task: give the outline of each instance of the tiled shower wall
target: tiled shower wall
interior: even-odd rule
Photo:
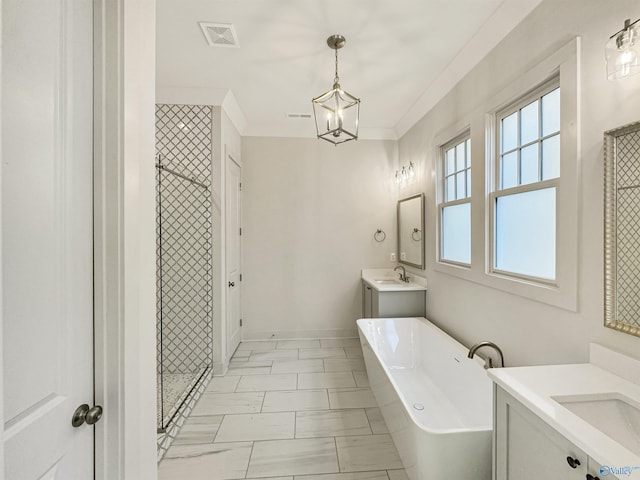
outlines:
[[[640,244],[640,176],[637,165],[640,148],[640,131],[616,137],[617,163],[616,169],[617,199],[618,216],[627,220],[616,224],[616,231],[618,248],[616,254],[617,267],[616,271],[617,291],[616,300],[617,320],[640,327],[640,303],[637,296],[640,280],[640,260],[639,256]]]
[[[212,351],[211,340],[212,321],[211,316],[211,206],[210,182],[212,147],[211,143],[212,107],[188,105],[156,105],[156,163],[164,168],[156,168],[157,182],[157,289],[158,373],[194,373],[211,366]]]

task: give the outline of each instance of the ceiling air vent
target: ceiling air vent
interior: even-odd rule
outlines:
[[[286,116],[287,118],[292,119],[309,119],[311,118],[311,114],[303,113],[287,113]]]
[[[233,24],[212,23],[206,22],[199,22],[199,24],[207,41],[210,46],[229,47],[239,47],[239,43]]]

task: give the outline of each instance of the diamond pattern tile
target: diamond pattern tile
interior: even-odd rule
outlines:
[[[211,163],[211,122],[212,108],[208,106],[176,105],[156,105],[156,164],[165,168],[156,168],[156,235],[158,375],[194,373],[211,366],[212,350],[212,303],[211,294],[212,272],[211,238],[212,234],[210,185]],[[159,410],[165,412],[169,411],[175,406],[165,404],[168,396],[163,393]]]
[[[640,326],[640,298],[637,293],[640,289],[640,187],[630,187],[617,191],[617,216],[622,221],[617,221],[617,267],[616,272],[617,290],[616,307],[618,321],[631,325]]]
[[[640,187],[640,170],[638,167],[638,153],[640,150],[640,131],[636,131],[620,136],[616,138],[617,163],[616,164],[616,177],[618,189],[632,187]]]

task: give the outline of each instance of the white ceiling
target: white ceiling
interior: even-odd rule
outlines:
[[[334,70],[334,53],[326,44],[326,38],[334,33],[346,36],[346,46],[339,51],[339,73],[342,87],[362,100],[360,119],[361,138],[397,138],[404,133],[542,0],[157,0],[157,92],[178,87],[195,91],[232,92],[244,118],[239,123],[245,135],[292,136],[315,136],[314,119],[291,120],[286,118],[286,113],[312,113],[311,98],[328,90],[332,85]],[[210,47],[197,22],[231,23],[236,27],[240,48]]]

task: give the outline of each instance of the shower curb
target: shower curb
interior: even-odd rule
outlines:
[[[158,434],[157,441],[157,462],[160,462],[172,444],[187,419],[193,408],[207,387],[212,377],[213,371],[211,367],[208,367],[194,386],[181,405],[166,428],[164,433]]]

